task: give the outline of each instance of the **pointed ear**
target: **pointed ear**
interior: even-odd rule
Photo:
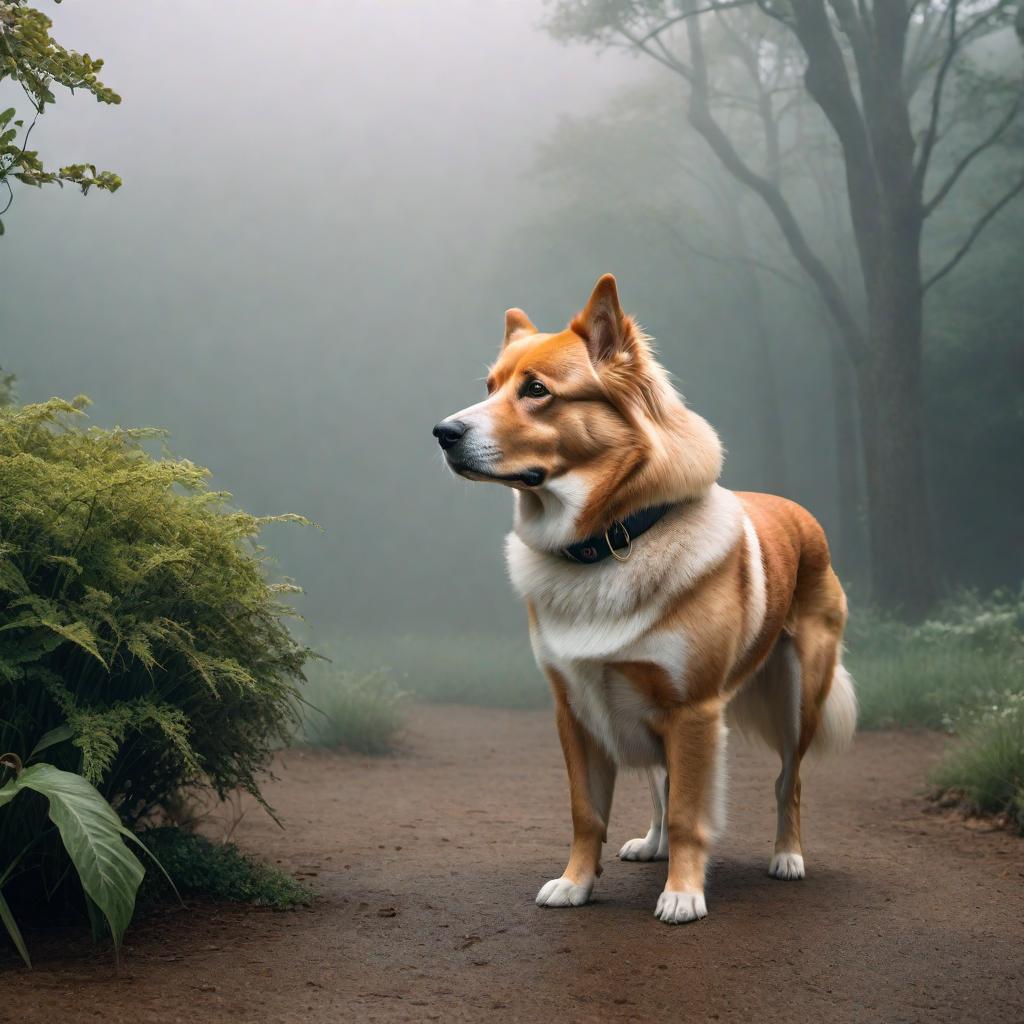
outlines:
[[[505,314],[505,331],[503,345],[507,345],[511,342],[529,334],[538,333],[536,328],[525,313],[520,308],[509,308]]]
[[[571,329],[582,337],[586,344],[593,363],[605,361],[624,348],[629,336],[628,326],[618,298],[615,277],[606,273],[598,281],[584,309],[571,323]]]

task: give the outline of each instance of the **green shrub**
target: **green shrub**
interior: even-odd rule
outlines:
[[[1024,691],[1007,697],[1002,705],[989,709],[965,730],[962,738],[943,760],[933,775],[933,780],[943,794],[951,791],[973,812],[1006,816],[1020,831],[1024,832]]]
[[[214,843],[204,837],[175,828],[163,827],[146,830],[140,834],[140,839],[157,858],[181,895],[200,895],[222,900],[246,902],[281,910],[307,905],[312,901],[312,894],[302,883],[278,869],[247,856],[230,843]],[[165,898],[171,893],[170,887],[160,873],[148,872],[140,898],[152,901]]]
[[[298,738],[302,742],[329,748],[342,748],[361,753],[382,754],[392,750],[401,724],[401,705],[405,696],[392,679],[382,672],[363,675],[322,668],[313,673],[303,692],[304,707]]]
[[[286,740],[296,722],[296,685],[310,652],[289,635],[284,597],[296,587],[268,582],[257,537],[264,523],[297,517],[258,518],[228,507],[229,495],[208,490],[208,472],[186,460],[151,456],[144,445],[161,434],[151,431],[82,429],[77,424],[85,400],[0,409],[0,753],[11,751],[25,761],[42,736],[50,737],[46,760],[82,775],[102,792],[129,827],[167,803],[182,785],[206,784],[223,797],[239,786],[259,797],[257,778],[275,745]],[[0,872],[28,846],[15,881],[27,901],[53,891],[67,874],[63,850],[47,828],[44,802],[21,799],[0,810]]]

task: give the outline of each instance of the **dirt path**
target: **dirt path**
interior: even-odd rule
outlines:
[[[665,866],[619,863],[613,855],[623,840],[646,831],[647,785],[632,775],[619,782],[604,873],[590,907],[540,911],[532,900],[541,882],[560,873],[569,838],[566,786],[552,723],[547,714],[432,707],[414,712],[406,755],[385,761],[291,751],[267,795],[288,822],[284,833],[261,815],[249,812],[235,834],[241,845],[308,877],[323,897],[314,909],[287,914],[200,906],[151,916],[131,929],[120,974],[77,933],[31,934],[38,967],[31,975],[6,956],[0,961],[0,1022],[147,1022],[536,1021],[939,1022],[1024,1021],[1024,842],[925,814],[917,792],[943,741],[933,735],[871,734],[860,736],[851,755],[810,767],[803,790],[809,877],[787,884],[766,877],[773,827],[771,758],[736,741],[731,750],[730,818],[710,876],[707,920],[671,929],[652,917]]]

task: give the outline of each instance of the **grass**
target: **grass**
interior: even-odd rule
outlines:
[[[868,612],[854,612],[847,635],[846,663],[857,682],[861,728],[921,727],[957,731],[987,709],[1003,705],[1010,695],[1021,689],[1024,670],[1024,598],[998,594],[985,601],[969,594],[939,610],[937,617],[913,627]]]
[[[970,812],[1000,816],[1024,833],[1024,596],[1002,593],[983,601],[969,594],[946,606],[933,620],[912,627],[867,614],[853,619],[846,661],[857,682],[862,728],[919,727],[939,729],[958,735],[958,740],[932,775],[936,796],[945,802],[957,802]]]
[[[1008,697],[1002,705],[991,708],[966,729],[961,740],[949,753],[932,776],[938,795],[947,801],[955,800],[972,813],[1005,816],[1007,823],[1024,833],[1024,691]]]
[[[860,726],[867,729],[918,727],[956,731],[960,717],[1000,702],[1021,685],[1019,659],[1006,649],[972,649],[959,644],[924,643],[910,637],[901,645],[871,650],[852,648],[845,660],[856,681],[861,710]]]
[[[519,709],[542,708],[550,705],[550,689],[534,662],[524,627],[520,634],[505,634],[408,632],[397,636],[366,635],[315,637],[316,645],[335,662],[357,675],[386,671],[407,694],[419,700],[442,703],[466,703],[480,706]]]
[[[388,675],[380,671],[363,674],[339,670],[327,665],[313,671],[302,693],[304,702],[297,738],[299,742],[334,749],[343,749],[366,754],[384,754],[393,751],[402,723],[402,705],[405,695]]]
[[[861,729],[914,728],[941,729],[960,737],[934,777],[937,787],[960,794],[965,805],[978,812],[1007,815],[1024,829],[1022,786],[1024,771],[1024,615],[1024,595],[1003,593],[983,599],[968,593],[940,608],[933,619],[915,627],[856,607],[848,631],[846,661],[857,683]],[[361,729],[367,728],[366,743],[378,748],[372,708],[381,695],[361,679],[386,668],[404,692],[421,700],[506,708],[538,708],[550,705],[548,686],[534,664],[525,636],[508,635],[409,633],[396,637],[373,636],[316,638],[316,644],[355,675],[339,697],[318,699],[329,710],[331,745],[359,747]],[[347,704],[349,692],[370,702],[371,711]]]
[[[158,827],[140,833],[141,840],[162,864],[181,895],[200,895],[218,900],[249,903],[278,910],[286,910],[310,904],[313,898],[310,890],[286,873],[244,854],[232,843],[215,843],[205,838],[174,827]],[[158,870],[148,869],[139,898],[150,902],[170,896],[170,888]]]

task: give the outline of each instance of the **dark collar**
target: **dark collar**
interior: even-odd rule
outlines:
[[[625,561],[630,555],[633,543],[637,538],[660,520],[673,507],[670,503],[641,509],[622,520],[615,520],[611,527],[602,534],[592,536],[561,549],[561,553],[572,561],[583,564],[593,564],[612,556],[621,561]]]

